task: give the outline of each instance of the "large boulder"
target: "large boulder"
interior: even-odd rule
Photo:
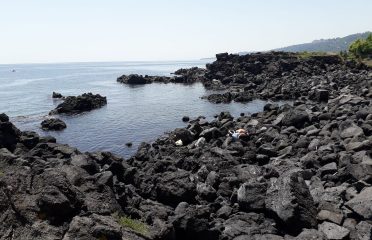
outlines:
[[[263,210],[265,207],[265,200],[267,188],[267,184],[265,183],[253,183],[247,182],[240,186],[237,193],[237,198],[239,205],[241,209],[249,211],[253,210]]]
[[[38,134],[36,132],[28,131],[23,131],[21,135],[19,141],[21,143],[25,146],[30,149],[34,147],[38,144],[40,139]]]
[[[367,240],[372,239],[372,224],[369,223],[365,221],[361,221],[355,228],[356,228],[356,231],[354,233],[355,239],[358,240]]]
[[[326,236],[321,232],[314,229],[304,229],[298,236],[290,240],[327,240]]]
[[[281,121],[284,126],[293,126],[297,128],[302,128],[308,121],[309,123],[309,116],[307,112],[306,111],[296,110],[291,110],[286,113]]]
[[[59,98],[57,99],[62,98],[63,98],[63,95],[62,94],[57,92],[53,92],[52,94],[52,98]]]
[[[327,102],[329,98],[329,91],[325,89],[315,89],[312,93],[311,91],[310,98],[313,100],[320,102]]]
[[[176,129],[172,132],[171,137],[175,142],[179,140],[181,140],[183,144],[183,145],[187,145],[192,142],[194,141],[194,135],[187,129],[181,128],[177,128],[179,129]]]
[[[116,219],[110,216],[105,216],[94,214],[90,216],[75,216],[72,220],[68,227],[68,229],[64,236],[63,240],[67,240],[80,239],[84,240],[97,239],[107,239],[118,240],[127,239],[140,240],[149,239],[145,236],[142,236],[134,231],[125,226],[119,224]]]
[[[55,118],[50,118],[52,119],[47,119],[42,121],[41,124],[42,129],[45,130],[54,130],[59,131],[65,129],[67,127],[65,123],[61,119]]]
[[[200,240],[210,240],[219,239],[220,232],[212,225],[215,225],[211,222],[209,217],[211,209],[207,206],[200,206],[189,205],[185,202],[181,202],[174,211],[174,215],[171,219],[172,224],[175,231],[174,239],[187,240],[191,239]]]
[[[372,219],[372,187],[368,187],[364,189],[357,195],[345,204],[346,206],[365,219]]]
[[[354,122],[348,120],[343,122],[342,122],[339,127],[341,132],[340,135],[343,138],[348,138],[357,137],[363,135],[363,129],[356,125]]]
[[[125,75],[124,75],[118,78],[117,81],[121,83],[130,84],[144,84],[151,83],[149,79],[141,75],[136,74],[132,74],[127,76]]]
[[[320,231],[325,234],[326,238],[330,240],[341,240],[346,239],[346,237],[350,234],[350,230],[347,229],[336,224],[328,222],[323,222],[323,223],[319,225],[319,231]]]
[[[230,240],[234,239],[238,240],[243,239],[241,240],[248,239],[279,239],[277,238],[257,238],[263,235],[276,234],[276,230],[274,221],[269,218],[265,218],[263,214],[238,212],[238,213],[231,215],[229,219],[223,222],[223,226],[222,239],[226,239]]]
[[[311,228],[315,227],[317,223],[316,216],[317,210],[309,190],[299,170],[293,169],[295,170],[290,170],[284,173],[277,179],[274,178],[267,190],[266,198],[265,200],[266,208],[276,214],[282,223],[287,227],[289,231],[296,233],[300,232],[302,228]]]
[[[106,97],[104,97],[98,94],[86,93],[83,94],[77,97],[73,96],[66,97],[65,101],[57,106],[56,109],[52,110],[49,114],[59,114],[63,113],[68,114],[75,114],[99,108],[107,104],[107,101]]]
[[[20,138],[21,134],[21,133],[9,120],[8,116],[4,114],[0,114],[0,148],[6,148],[12,151],[15,149],[16,145]]]
[[[204,130],[200,133],[200,137],[203,137],[208,141],[212,140],[210,139],[215,139],[221,136],[222,136],[222,135],[219,129],[215,127],[211,127],[213,128],[209,128]]]
[[[190,174],[186,171],[180,170],[176,172],[166,172],[161,174],[157,179],[157,183],[155,188],[157,199],[158,201],[168,205],[175,206],[181,202],[188,202],[190,203],[195,201],[196,191],[196,184],[190,181]]]

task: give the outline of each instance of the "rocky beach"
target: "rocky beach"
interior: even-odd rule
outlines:
[[[254,99],[270,100],[262,112],[234,117],[228,112],[217,113],[213,121],[203,117],[184,119],[187,125],[162,136],[152,143],[142,143],[135,155],[126,160],[109,152],[81,152],[72,146],[60,144],[52,137],[42,137],[34,132],[18,130],[4,113],[0,117],[0,239],[168,239],[271,240],[334,239],[367,240],[372,238],[372,70],[365,65],[343,60],[337,55],[313,56],[305,58],[293,53],[272,52],[243,55],[217,54],[215,62],[206,65],[206,69],[196,68],[178,70],[173,77],[131,75],[118,77],[117,81],[124,84],[149,84],[155,82],[192,83],[201,82],[205,87],[220,92],[201,97],[213,103],[248,102]],[[106,98],[99,95],[86,94],[76,97],[67,97],[51,114],[74,113],[93,110],[107,104]],[[248,137],[234,141],[228,134],[229,130],[241,129],[248,130]],[[291,100],[293,104],[277,105],[275,100]]]

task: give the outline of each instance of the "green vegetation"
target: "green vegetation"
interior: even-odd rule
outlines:
[[[276,49],[274,50],[277,51],[300,52],[305,52],[303,51],[312,52],[332,52],[337,53],[341,51],[348,51],[348,49],[351,43],[352,43],[358,39],[363,39],[367,38],[370,33],[371,35],[371,32],[363,32],[365,33],[360,33],[349,35],[344,37],[329,39],[324,39],[316,40],[310,43],[309,43],[294,45],[287,47]]]
[[[311,52],[306,51],[302,52],[299,52],[297,53],[299,58],[304,59],[305,59],[315,56],[321,56],[336,55],[335,53],[329,52]]]
[[[364,60],[363,63],[370,67],[372,67],[372,59],[366,59],[368,60]]]
[[[112,215],[117,221],[121,226],[126,227],[131,229],[135,232],[140,234],[144,236],[148,236],[149,234],[149,226],[145,223],[139,220],[133,219],[127,216],[120,216],[116,213]]]
[[[353,58],[354,57],[360,60],[368,58],[372,58],[372,34],[369,34],[367,38],[365,39],[359,39],[355,41],[351,44],[349,48],[349,52]]]
[[[368,66],[372,66],[372,33],[371,33],[365,38],[367,39],[358,39],[351,43],[348,51],[345,50],[341,51],[337,54],[333,52],[324,52],[318,51],[314,52],[308,51],[298,52],[297,54],[300,59],[306,59],[315,56],[340,55],[339,56],[344,60],[351,60],[358,61],[358,62],[366,64]]]

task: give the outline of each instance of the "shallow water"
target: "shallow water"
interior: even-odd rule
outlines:
[[[116,78],[121,75],[133,73],[153,75],[167,75],[182,67],[205,66],[206,61],[197,61],[193,62],[130,62],[96,63],[40,64],[16,65],[0,65],[0,112],[6,112],[19,129],[35,131],[42,135],[51,135],[57,138],[57,142],[70,144],[82,151],[111,151],[127,158],[134,153],[141,142],[154,140],[165,132],[186,125],[181,120],[183,116],[197,117],[202,115],[210,119],[221,111],[228,111],[237,116],[241,113],[252,113],[261,111],[266,102],[258,100],[245,104],[238,103],[226,104],[213,104],[199,98],[208,93],[201,84],[186,85],[178,84],[155,84],[136,86],[129,86],[117,83]],[[74,116],[59,116],[67,125],[67,129],[60,132],[46,132],[40,129],[40,122],[47,117],[49,111],[55,108],[60,101],[52,99],[51,94],[54,90],[65,95],[77,95],[87,92],[98,93],[107,97],[108,104],[103,108]],[[128,142],[132,142],[133,146],[129,148],[124,145]]]

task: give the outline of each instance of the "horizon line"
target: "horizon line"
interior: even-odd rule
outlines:
[[[29,65],[50,64],[68,64],[89,63],[119,63],[123,62],[129,63],[154,62],[190,62],[206,60],[210,59],[214,59],[217,57],[205,57],[207,58],[191,59],[187,59],[177,60],[173,59],[165,60],[106,60],[108,61],[104,60],[98,61],[100,60],[84,61],[64,61],[58,62],[60,61],[44,62],[27,62],[7,63],[0,63],[0,66],[7,65]]]

